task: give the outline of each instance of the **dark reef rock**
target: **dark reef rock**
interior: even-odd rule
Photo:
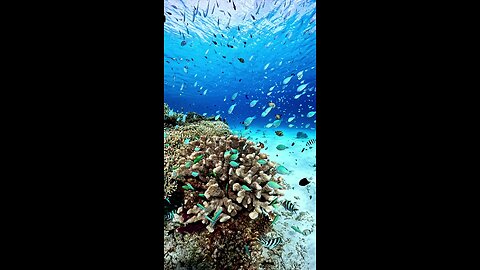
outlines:
[[[306,133],[302,132],[297,132],[297,138],[307,138],[308,136]]]
[[[206,225],[199,221],[200,222],[190,223],[183,227],[179,227],[176,231],[182,234],[189,233],[196,233],[206,230]]]

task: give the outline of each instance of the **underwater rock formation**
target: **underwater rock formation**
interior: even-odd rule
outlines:
[[[307,138],[308,136],[306,133],[302,132],[297,132],[297,138]]]

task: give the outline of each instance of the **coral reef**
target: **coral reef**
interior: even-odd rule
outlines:
[[[207,117],[199,114],[195,112],[189,112],[185,114],[183,113],[176,112],[169,107],[168,104],[164,103],[164,110],[163,117],[164,123],[164,128],[187,125],[191,123],[196,123],[204,121],[216,121],[214,116]],[[221,122],[226,123],[224,118]]]
[[[275,178],[276,171],[275,164],[267,159],[267,155],[260,152],[253,142],[237,136],[230,135],[229,137],[212,136],[208,140],[206,136],[201,136],[199,140],[190,142],[187,147],[180,149],[179,167],[175,172],[177,176],[183,178],[184,183],[190,186],[185,192],[184,206],[177,213],[185,212],[188,216],[179,220],[185,224],[195,223],[200,221],[204,224],[208,224],[206,227],[209,232],[213,232],[217,220],[222,223],[227,221],[241,212],[247,212],[250,219],[256,219],[262,214],[274,219],[273,208],[270,203],[283,194],[283,181],[282,177]]]
[[[166,128],[164,132],[164,170],[163,174],[164,186],[164,197],[166,198],[176,190],[177,190],[178,184],[176,180],[177,174],[174,170],[179,167],[180,150],[188,146],[187,141],[197,139],[202,135],[213,136],[223,136],[231,134],[229,127],[224,123],[220,121],[201,121],[196,123],[189,123],[183,126],[180,126],[176,128]]]
[[[165,269],[173,269],[178,266],[199,269],[252,269],[261,269],[267,258],[263,257],[263,248],[257,238],[271,231],[273,221],[275,217],[272,204],[278,197],[283,196],[286,187],[281,176],[277,177],[276,164],[268,159],[267,155],[260,152],[253,142],[233,135],[226,123],[192,113],[185,115],[173,112],[164,103],[164,118],[171,122],[164,125],[164,186],[165,212],[175,211],[174,217],[164,224],[165,250]],[[183,118],[179,123],[178,118]]]

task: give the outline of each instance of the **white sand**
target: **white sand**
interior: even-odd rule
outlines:
[[[265,148],[261,151],[269,155],[269,159],[286,167],[291,173],[287,175],[282,175],[284,181],[289,187],[285,194],[280,200],[288,200],[295,203],[299,210],[294,214],[287,211],[281,206],[276,210],[280,215],[279,219],[273,226],[274,232],[268,236],[281,236],[285,243],[272,251],[263,248],[265,253],[273,258],[277,258],[281,255],[285,269],[316,269],[316,166],[316,147],[318,142],[312,145],[312,149],[306,146],[307,141],[311,139],[316,139],[315,131],[307,129],[277,128],[266,129],[262,127],[251,126],[248,131],[243,132],[244,137],[251,137],[250,140],[264,143]],[[308,229],[312,232],[305,236],[293,230],[290,226],[297,226],[302,231]],[[305,132],[309,137],[305,139],[297,139],[296,135],[298,131]],[[306,186],[299,186],[299,180],[306,177],[311,183]],[[288,148],[284,150],[277,150],[276,146],[280,144],[287,146]],[[277,136],[274,130],[283,130],[284,136]],[[301,152],[304,147],[304,152]]]

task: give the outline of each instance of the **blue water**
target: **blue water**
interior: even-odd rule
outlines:
[[[219,115],[226,120],[232,129],[243,128],[241,123],[248,117],[256,116],[250,127],[260,128],[274,121],[277,114],[281,116],[282,122],[280,127],[271,129],[316,129],[316,114],[312,117],[307,117],[307,112],[316,111],[316,2],[311,0],[302,1],[248,0],[243,1],[215,0],[179,0],[175,1],[164,1],[166,21],[164,28],[165,38],[164,71],[165,101],[174,111],[185,112],[192,111],[209,116]],[[260,115],[268,106],[269,101],[276,105],[265,118]],[[227,111],[232,104],[237,104],[231,115]],[[198,4],[199,8],[193,23],[194,8]],[[259,100],[254,108],[249,105],[252,100]],[[303,90],[297,91],[298,86],[308,84]],[[293,77],[287,84],[282,83],[287,77]],[[235,100],[231,101],[233,93],[239,93]],[[296,118],[289,123],[287,119],[294,116]],[[238,58],[244,58],[243,64]],[[187,43],[182,46],[182,40]],[[233,4],[237,7],[234,11]]]

